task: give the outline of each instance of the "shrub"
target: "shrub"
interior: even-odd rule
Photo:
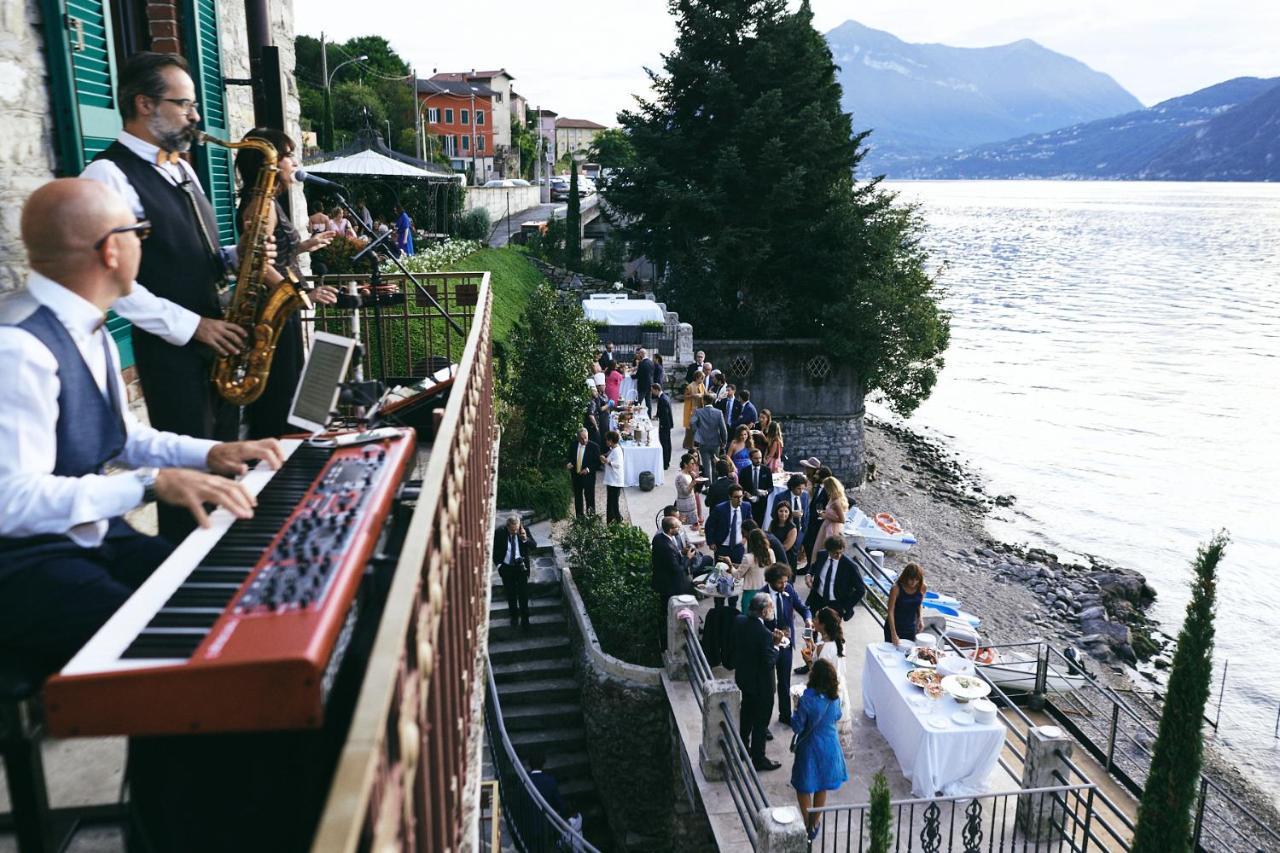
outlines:
[[[499,506],[531,509],[538,516],[559,520],[567,516],[572,494],[569,479],[565,470],[547,469],[543,470],[521,466],[517,463],[508,468],[500,465],[497,502]]]
[[[890,790],[883,770],[876,772],[869,792],[870,798],[870,806],[868,818],[868,853],[888,853],[892,840],[891,824],[892,820]]]
[[[661,661],[659,634],[664,618],[651,587],[650,543],[643,531],[630,525],[608,525],[598,515],[574,519],[564,541],[571,570],[602,648],[605,652],[630,663],[657,667]]]
[[[358,264],[353,263],[351,258],[367,245],[367,241],[354,239],[344,236],[336,236],[329,245],[312,253],[313,263],[318,262],[324,265],[326,274],[347,274],[368,271],[368,258],[364,259]]]
[[[459,236],[465,240],[487,240],[490,232],[490,218],[487,210],[483,208],[476,208],[467,212],[461,217],[459,225]]]

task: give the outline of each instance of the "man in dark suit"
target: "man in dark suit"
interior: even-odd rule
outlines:
[[[751,401],[751,396],[749,390],[743,389],[737,392],[737,398],[740,404],[732,428],[745,425],[753,429],[758,419],[757,407]]]
[[[759,771],[773,770],[782,765],[766,756],[766,745],[776,686],[775,667],[785,635],[782,630],[770,630],[766,624],[774,618],[772,597],[765,595],[755,595],[748,606],[749,614],[737,615],[734,627],[734,647],[735,681],[742,694],[740,716],[740,733],[755,768]]]
[[[729,491],[737,483],[731,475],[732,467],[730,463],[724,460],[720,460],[715,462],[710,472],[714,477],[707,489],[705,500],[705,505],[709,508],[713,508],[729,499]]]
[[[672,596],[684,594],[689,591],[690,583],[687,554],[680,549],[675,536],[681,525],[677,518],[663,517],[660,532],[655,533],[651,541],[651,587],[657,595],[662,619],[659,624],[662,646],[666,649],[666,617],[667,603]]]
[[[773,486],[772,473],[769,468],[763,465],[761,450],[753,448],[750,453],[750,465],[741,469],[738,474],[739,482],[743,488],[746,501],[750,504],[755,521],[763,526],[765,522],[765,511]]]
[[[530,570],[530,553],[537,543],[523,526],[519,515],[511,514],[503,527],[495,530],[492,553],[493,564],[498,567],[508,605],[509,620],[512,626],[517,625],[517,615],[521,626],[529,628],[528,582]]]
[[[765,622],[767,628],[783,630],[790,644],[780,649],[775,666],[779,721],[789,726],[791,720],[790,683],[791,666],[796,645],[793,623],[795,614],[799,614],[807,628],[812,628],[812,613],[802,601],[789,580],[790,567],[782,563],[774,563],[765,572],[765,585],[756,595],[768,595],[773,599],[775,618]]]
[[[804,552],[809,563],[814,562],[817,543],[817,535],[822,526],[822,515],[829,499],[822,484],[831,474],[830,469],[819,464],[815,458],[811,457],[800,464],[808,470],[812,490],[805,525]]]
[[[735,564],[742,561],[745,551],[744,541],[741,534],[742,519],[747,515],[748,509],[743,506],[743,489],[736,484],[730,487],[728,500],[713,507],[708,516],[706,524],[707,544],[713,546],[715,557],[728,556]]]
[[[578,431],[578,440],[569,448],[566,461],[566,467],[570,473],[573,491],[576,517],[581,517],[586,513],[595,514],[595,488],[596,474],[600,466],[600,452],[599,445],[589,440],[588,431],[584,427]]]
[[[695,578],[708,572],[715,561],[711,555],[698,551],[697,547],[691,544],[676,505],[667,505],[663,510],[663,520],[664,526],[667,519],[672,519],[676,522],[675,531],[672,537],[679,551],[686,559],[686,567],[690,578]]]
[[[534,748],[528,752],[527,761],[530,770],[529,774],[530,780],[550,808],[563,817],[564,804],[555,778],[543,770],[545,763],[545,754],[539,749]]]
[[[824,544],[825,550],[818,553],[811,569],[812,586],[806,604],[814,613],[825,607],[832,607],[838,612],[843,620],[848,621],[853,615],[856,607],[864,597],[866,591],[865,584],[855,563],[843,553],[845,546],[842,537],[828,536]]]
[[[774,498],[775,506],[778,501],[785,501],[791,506],[791,516],[798,526],[797,538],[791,551],[788,555],[788,560],[795,570],[798,560],[797,556],[801,549],[807,533],[807,518],[810,501],[807,489],[808,480],[803,475],[793,474],[787,481],[787,491]]]
[[[724,397],[715,404],[721,413],[725,421],[727,429],[731,431],[736,426],[735,420],[740,413],[741,408],[737,400],[736,389],[733,384],[726,385],[726,393]]]
[[[702,366],[705,359],[705,352],[700,350],[696,352],[694,362],[687,368],[685,376],[685,385],[689,384],[702,375]]]
[[[605,348],[601,353],[597,360],[600,365],[602,370],[607,372],[609,367],[615,363],[614,345],[611,341],[606,343]]]
[[[672,455],[672,446],[671,433],[674,426],[674,421],[671,398],[662,389],[661,385],[654,382],[651,386],[652,395],[656,402],[659,441],[663,452],[663,471],[669,469]]]
[[[651,402],[652,396],[651,387],[653,383],[654,365],[644,348],[638,348],[635,354],[636,364],[635,371],[636,391],[639,402],[643,404],[647,413],[652,416],[652,409]]]
[[[726,423],[720,411],[714,407],[714,402],[709,396],[705,405],[693,412],[689,427],[693,432],[695,445],[699,453],[702,470],[708,472],[714,470],[714,463],[722,448],[728,444],[728,433]]]

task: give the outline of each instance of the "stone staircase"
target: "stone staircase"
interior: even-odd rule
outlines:
[[[509,739],[522,759],[530,748],[540,749],[546,757],[545,771],[556,779],[567,808],[582,811],[585,837],[601,850],[608,849],[608,826],[596,792],[587,751],[585,727],[580,703],[581,689],[576,675],[559,581],[530,583],[530,626],[525,630],[510,625],[507,603],[500,585],[494,587],[489,626],[489,657]]]

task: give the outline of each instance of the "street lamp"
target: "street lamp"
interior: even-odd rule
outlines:
[[[338,71],[343,67],[354,62],[365,61],[369,58],[366,54],[347,60],[339,64],[325,78],[325,115],[326,135],[328,139],[327,149],[333,150],[333,122],[332,115],[331,82]]]

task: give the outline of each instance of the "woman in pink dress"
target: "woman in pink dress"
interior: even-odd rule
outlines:
[[[764,453],[764,462],[774,474],[783,471],[782,459],[784,447],[784,443],[780,424],[771,420],[764,432],[766,445]]]
[[[619,403],[620,391],[620,387],[624,376],[615,363],[610,365],[606,370],[605,383],[605,393],[614,404]]]
[[[817,542],[822,544],[828,536],[834,536],[843,540],[843,530],[850,504],[844,488],[838,479],[833,476],[825,479],[822,485],[828,497],[828,503],[821,516],[822,526],[819,531]]]

